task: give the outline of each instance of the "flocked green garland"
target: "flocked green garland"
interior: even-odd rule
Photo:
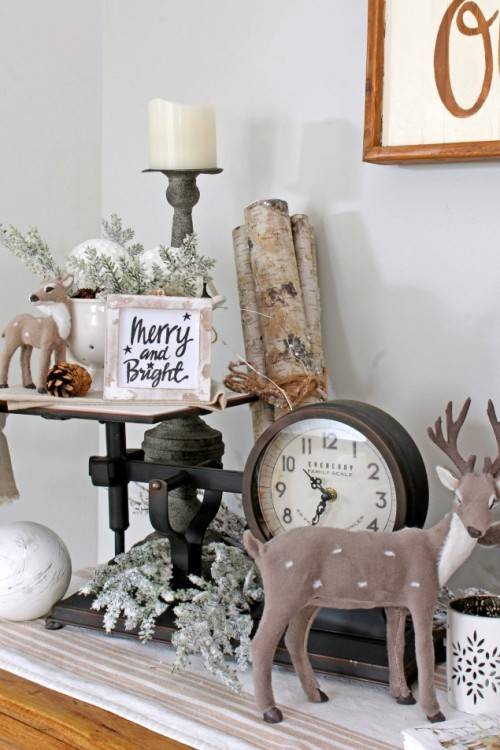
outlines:
[[[139,243],[131,244],[135,234],[131,228],[124,229],[120,218],[114,213],[108,221],[103,221],[103,233],[105,237],[121,246],[124,252],[122,256],[115,259],[97,250],[90,243],[80,258],[70,257],[68,263],[68,269],[88,280],[94,290],[102,296],[111,293],[144,294],[161,289],[168,295],[196,296],[197,280],[201,278],[205,283],[211,279],[209,272],[215,264],[214,260],[198,253],[196,235],[187,235],[179,248],[168,248],[161,245],[158,250],[158,263],[154,263],[150,269],[144,261],[144,246]]]
[[[114,213],[108,221],[103,221],[103,236],[120,245],[123,251],[122,257],[114,258],[89,244],[82,257],[68,257],[66,269],[86,279],[93,291],[102,296],[112,293],[142,294],[161,289],[168,295],[196,296],[199,278],[204,282],[211,281],[210,271],[215,264],[215,260],[199,253],[197,249],[197,239],[195,235],[187,235],[179,248],[158,247],[158,261],[150,269],[144,260],[145,252],[143,244],[133,242],[135,234],[132,229],[123,227],[122,220]],[[15,226],[5,227],[0,224],[0,242],[24,263],[26,267],[42,280],[63,275],[65,271],[57,264],[49,247],[36,228],[31,228],[24,236]]]
[[[233,690],[240,690],[240,685],[237,672],[247,669],[250,659],[250,641],[253,625],[250,607],[264,598],[256,567],[242,549],[225,543],[212,543],[205,547],[203,557],[204,568],[211,571],[207,578],[191,576],[193,588],[174,590],[171,586],[172,570],[169,541],[165,538],[154,537],[115,558],[114,563],[98,566],[90,580],[81,590],[81,594],[94,595],[93,609],[104,610],[104,625],[108,632],[114,629],[119,617],[124,616],[126,630],[138,629],[141,640],[146,641],[152,637],[157,619],[169,606],[173,606],[177,628],[171,641],[176,651],[175,667],[185,668],[193,655],[201,655],[205,668]]]

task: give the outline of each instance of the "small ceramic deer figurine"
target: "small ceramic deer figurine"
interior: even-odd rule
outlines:
[[[55,354],[55,364],[66,360],[66,343],[71,331],[71,316],[68,296],[68,292],[73,282],[73,275],[66,275],[63,279],[55,278],[46,282],[41,288],[32,294],[29,299],[45,315],[39,318],[29,314],[20,314],[9,322],[4,331],[5,344],[0,359],[0,388],[8,388],[8,375],[11,359],[17,349],[21,348],[22,385],[27,388],[37,388],[39,393],[45,393],[47,374],[50,367],[52,354]],[[39,374],[35,386],[31,373],[31,358],[33,347],[40,349]]]
[[[500,479],[500,426],[491,400],[488,405],[488,415],[497,441],[498,457],[493,461],[486,459],[481,474],[473,473],[476,457],[462,458],[457,447],[458,435],[471,404],[468,398],[454,423],[451,402],[447,406],[447,437],[443,433],[441,417],[428,432],[434,443],[442,449],[458,470],[457,476],[441,466],[436,469],[441,482],[455,494],[455,502],[451,513],[430,529],[407,528],[394,532],[350,531],[317,527],[306,527],[289,531],[264,544],[246,530],[244,537],[245,547],[258,566],[264,583],[265,605],[262,618],[252,644],[255,698],[266,722],[275,723],[282,720],[282,713],[276,706],[272,688],[272,662],[277,645],[286,627],[285,642],[297,674],[308,698],[314,702],[328,701],[327,696],[319,689],[307,653],[307,643],[310,627],[319,608],[362,609],[385,607],[387,618],[390,681],[391,692],[400,704],[416,703],[406,683],[403,664],[405,621],[409,610],[414,624],[419,684],[419,703],[430,722],[444,721],[436,696],[434,682],[434,651],[432,635],[433,610],[440,589],[469,556],[477,544],[500,545],[500,523],[493,524],[493,507],[499,501]]]

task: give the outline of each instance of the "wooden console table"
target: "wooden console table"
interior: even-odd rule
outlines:
[[[5,750],[100,750],[191,750],[188,746],[162,736],[100,708],[41,686],[5,671],[0,671],[0,747]]]

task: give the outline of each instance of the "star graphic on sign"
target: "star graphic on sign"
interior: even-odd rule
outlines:
[[[132,352],[132,348],[128,345],[124,348],[124,353],[126,354],[130,354]]]
[[[184,320],[189,320],[191,319],[191,315],[190,314],[186,312],[183,317]]]

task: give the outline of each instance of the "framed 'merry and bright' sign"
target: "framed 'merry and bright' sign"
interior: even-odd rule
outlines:
[[[210,400],[211,367],[212,301],[207,298],[182,298],[163,296],[110,295],[107,299],[107,318],[104,384],[104,398],[112,400],[146,400],[196,402]]]

